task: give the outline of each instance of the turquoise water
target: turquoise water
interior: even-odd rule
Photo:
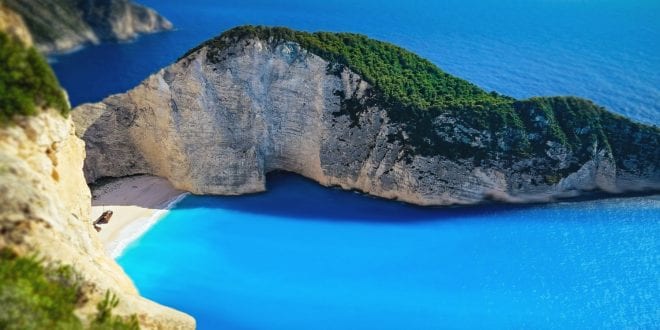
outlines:
[[[660,328],[660,196],[526,207],[486,207],[475,209],[424,209],[320,187],[293,175],[270,176],[268,193],[241,197],[188,197],[141,239],[133,244],[119,260],[145,296],[194,315],[201,329],[324,329],[533,328]],[[99,100],[112,93],[123,92],[202,41],[238,24],[286,25],[296,29],[358,32],[403,46],[433,61],[445,70],[491,90],[518,97],[571,94],[586,97],[637,120],[660,125],[660,2],[656,0],[471,0],[421,1],[361,0],[313,1],[143,0],[175,22],[177,31],[145,36],[133,43],[105,44],[53,59],[56,72],[69,93],[73,104]]]
[[[291,175],[270,175],[268,193],[237,197],[187,197],[118,260],[146,297],[189,313],[196,318],[200,329],[415,329],[448,328],[656,328],[660,325],[660,196],[525,207],[487,207],[463,209],[427,209],[366,197],[355,193],[323,188],[305,179]]]

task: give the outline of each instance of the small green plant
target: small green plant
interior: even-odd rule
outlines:
[[[8,249],[0,249],[0,329],[12,330],[49,329],[84,329],[83,324],[74,313],[75,309],[83,302],[82,281],[79,275],[69,266],[51,265],[34,256],[26,257],[20,257]],[[97,306],[98,314],[88,328],[101,330],[108,329],[139,329],[137,319],[134,315],[126,319],[112,315],[112,310],[120,303],[114,294],[107,292],[104,300]]]
[[[90,328],[92,330],[104,330],[108,329],[119,330],[134,330],[139,329],[139,324],[136,316],[132,315],[127,319],[117,316],[112,315],[112,310],[119,305],[119,300],[116,295],[107,290],[103,300],[97,304],[97,309],[98,313]]]
[[[73,313],[80,296],[80,286],[70,267],[45,267],[41,265],[42,261],[34,257],[18,257],[9,250],[5,249],[0,252],[0,307],[0,329],[82,329],[80,321]]]

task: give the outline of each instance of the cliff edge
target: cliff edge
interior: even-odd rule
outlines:
[[[50,281],[61,288],[69,285],[75,293],[71,301],[61,301],[68,297],[60,296],[55,300],[43,295],[45,283],[28,283],[29,278],[19,278],[20,286],[0,282],[0,324],[11,329],[34,327],[43,324],[62,326],[49,319],[59,306],[70,304],[76,308],[70,316],[75,322],[70,324],[88,324],[93,321],[97,312],[97,303],[103,301],[106,292],[114,293],[120,302],[112,312],[121,317],[134,316],[141,327],[151,329],[193,329],[196,323],[190,316],[142,298],[130,279],[116,262],[106,254],[91,223],[91,195],[82,172],[85,155],[84,142],[76,136],[65,95],[45,60],[29,43],[29,34],[17,16],[0,6],[0,84],[3,88],[0,98],[0,265],[2,280],[19,276],[10,270],[17,258],[29,258],[34,255],[39,263],[62,265],[68,275],[67,280],[60,283],[55,280],[64,273],[48,273],[43,281]]]
[[[277,169],[298,173],[326,185],[358,190],[369,194],[421,205],[473,204],[488,201],[519,202],[542,202],[594,192],[622,193],[633,191],[651,192],[660,190],[660,129],[639,124],[605,110],[589,101],[573,97],[534,98],[522,101],[485,90],[441,71],[435,65],[399,47],[354,34],[308,33],[283,29],[246,26],[233,29],[197,47],[170,66],[154,74],[127,93],[111,96],[99,103],[83,105],[72,111],[78,134],[86,143],[85,175],[89,183],[103,177],[151,174],[168,178],[175,187],[197,194],[239,194],[264,191],[266,174]]]

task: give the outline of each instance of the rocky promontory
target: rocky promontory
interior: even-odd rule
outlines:
[[[354,34],[308,33],[285,29],[247,26],[233,29],[191,50],[174,64],[154,74],[127,93],[111,96],[99,103],[83,105],[72,111],[78,135],[86,142],[85,176],[89,182],[105,177],[151,174],[168,178],[175,187],[197,194],[242,194],[266,190],[266,173],[277,170],[295,172],[326,185],[358,190],[368,194],[423,205],[476,204],[486,201],[539,202],[594,192],[623,193],[633,191],[655,192],[660,188],[660,129],[635,123],[581,98],[570,97],[535,98],[520,100],[484,90],[444,72],[431,63],[399,47]]]
[[[6,0],[6,5],[14,11],[23,17],[34,39],[35,45],[42,53],[56,53],[69,51],[88,44],[97,44],[104,41],[117,41],[133,39],[140,34],[157,32],[171,29],[172,25],[169,21],[150,8],[135,3],[129,0],[90,1],[84,0]]]

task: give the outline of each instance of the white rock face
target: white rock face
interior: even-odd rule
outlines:
[[[266,173],[276,170],[295,172],[326,185],[358,190],[377,196],[424,205],[472,204],[490,200],[511,202],[550,201],[553,197],[579,195],[582,190],[626,191],[632,188],[655,189],[660,188],[660,173],[656,167],[629,176],[624,186],[618,179],[626,174],[617,170],[609,154],[599,153],[576,173],[552,184],[547,183],[538,175],[519,170],[546,159],[526,159],[507,167],[494,161],[487,166],[475,166],[471,160],[450,160],[441,156],[425,157],[419,156],[405,157],[400,141],[390,137],[401,131],[384,110],[376,106],[368,106],[358,115],[357,122],[342,112],[341,102],[353,97],[363,99],[371,87],[358,75],[346,69],[337,75],[328,73],[328,62],[290,42],[271,42],[254,39],[239,41],[220,52],[213,62],[207,58],[206,46],[151,76],[130,92],[109,97],[100,103],[83,105],[72,111],[78,134],[86,142],[87,154],[85,174],[89,183],[101,177],[118,177],[135,174],[151,174],[168,178],[175,187],[197,194],[241,194],[265,190]],[[476,134],[469,128],[456,124],[453,135],[446,139],[465,139],[466,134]],[[560,161],[569,156],[564,148],[555,148],[547,158]],[[452,118],[438,118],[439,121],[452,122]],[[482,139],[490,139],[485,132]]]
[[[83,141],[75,136],[73,122],[51,110],[34,117],[18,118],[16,125],[0,129],[0,210],[0,249],[7,247],[21,254],[37,254],[47,260],[73,266],[75,270],[83,276],[88,302],[77,311],[81,315],[88,316],[96,313],[96,303],[101,300],[106,289],[116,293],[121,302],[115,311],[119,315],[137,314],[143,328],[166,329],[193,329],[195,322],[190,316],[142,298],[131,281],[118,264],[106,254],[90,221],[91,195],[82,172],[85,154]]]

